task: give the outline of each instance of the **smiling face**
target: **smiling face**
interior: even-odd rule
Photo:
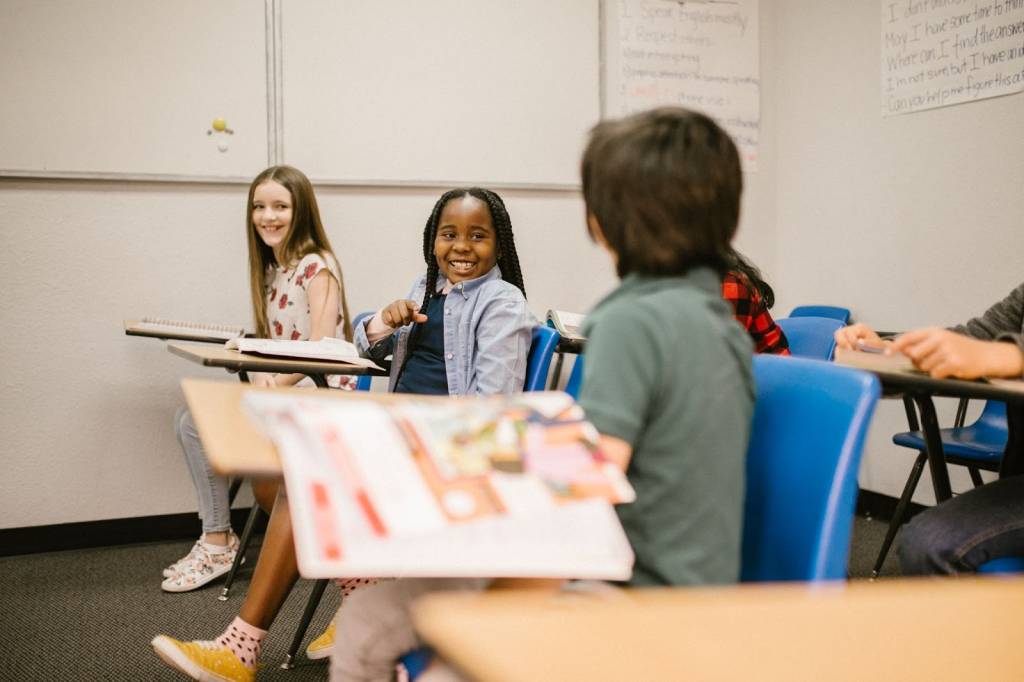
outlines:
[[[293,204],[291,193],[283,185],[271,180],[262,183],[256,187],[253,195],[252,222],[258,235],[267,246],[272,248],[280,264],[279,252],[292,226]]]
[[[440,272],[453,283],[479,278],[494,268],[498,258],[497,237],[488,206],[477,198],[467,195],[449,201],[441,212],[434,244],[434,253]]]

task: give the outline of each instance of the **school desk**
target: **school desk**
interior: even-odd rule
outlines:
[[[307,395],[314,390],[316,396],[334,400],[371,400],[375,402],[400,401],[408,397],[387,393],[376,393],[288,387],[258,388],[248,384],[189,378],[181,381],[184,394],[209,460],[215,470],[222,475],[250,475],[268,477],[281,477],[281,467],[276,449],[270,440],[253,426],[242,410],[241,399],[248,391],[264,391],[292,393]],[[444,397],[418,396],[418,400],[448,400]]]
[[[834,361],[838,364],[866,370],[875,374],[881,382],[883,393],[887,395],[903,394],[912,400],[920,413],[920,428],[911,409],[906,410],[911,431],[923,431],[931,476],[937,503],[951,498],[952,494],[941,438],[940,430],[932,397],[947,397],[996,400],[1019,404],[1024,402],[1024,382],[1016,380],[987,380],[935,379],[921,372],[904,368],[905,361],[891,356],[837,348]]]
[[[167,347],[171,353],[205,366],[221,367],[233,372],[238,372],[244,380],[247,372],[294,373],[308,375],[317,386],[323,388],[327,387],[326,376],[335,374],[356,375],[387,376],[385,372],[375,369],[335,362],[256,355],[230,350],[220,346],[169,343]]]
[[[416,628],[437,653],[473,679],[483,682],[510,682],[548,680],[585,680],[589,682],[645,680],[755,681],[827,680],[831,681],[898,680],[902,682],[948,680],[1020,680],[1024,674],[1024,648],[1020,641],[1020,617],[1024,610],[1024,578],[907,579],[812,586],[804,584],[746,585],[722,588],[682,588],[621,591],[605,595],[572,594],[517,590],[429,595],[412,607]]]

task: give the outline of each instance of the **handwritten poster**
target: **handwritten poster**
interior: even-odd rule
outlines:
[[[1024,0],[881,0],[882,67],[882,116],[892,116],[1024,91]]]
[[[760,127],[760,100],[758,0],[704,0],[700,2],[671,0],[609,0],[606,6],[604,54],[605,68],[605,115],[620,116],[657,106],[676,105],[700,111],[714,118],[737,142],[745,171],[757,170]]]

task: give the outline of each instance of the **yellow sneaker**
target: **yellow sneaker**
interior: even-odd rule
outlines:
[[[306,650],[307,658],[312,659],[328,658],[332,653],[335,642],[335,623],[332,621],[326,630],[318,637],[310,643]]]
[[[169,665],[194,679],[203,682],[254,682],[256,670],[246,666],[226,647],[213,641],[195,641],[183,642],[167,636],[161,635],[153,639],[151,643],[158,656]]]

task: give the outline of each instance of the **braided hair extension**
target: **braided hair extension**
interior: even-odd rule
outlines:
[[[498,254],[497,263],[501,270],[503,279],[514,285],[526,296],[523,278],[516,249],[509,215],[502,199],[493,191],[477,187],[452,189],[446,192],[437,200],[425,225],[423,236],[423,254],[427,269],[424,296],[420,306],[420,311],[425,311],[431,299],[437,296],[436,292],[439,269],[434,249],[440,217],[445,207],[450,201],[467,196],[471,196],[485,203],[488,207],[496,235]],[[410,332],[407,349],[414,348],[419,332],[419,326],[414,324]],[[401,376],[409,356],[407,352],[397,376],[396,385]]]

